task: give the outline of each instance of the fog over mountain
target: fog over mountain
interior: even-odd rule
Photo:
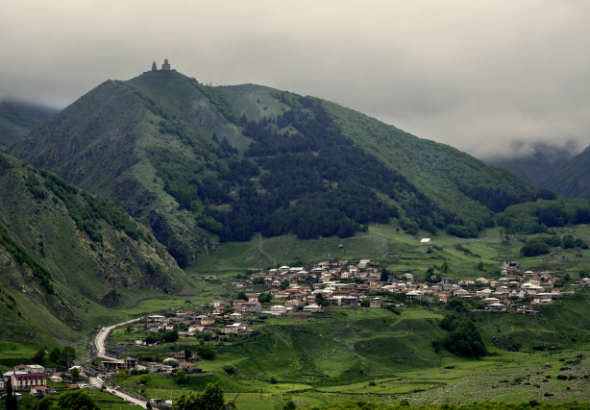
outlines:
[[[132,0],[124,2],[100,1],[74,2],[59,0],[50,3],[27,0],[0,3],[0,47],[5,63],[0,73],[0,100],[9,98],[63,108],[106,79],[129,79],[168,58],[173,68],[204,83],[223,84],[256,83],[330,100],[375,117],[421,137],[449,144],[481,158],[533,153],[535,143],[573,147],[576,154],[589,144],[590,76],[590,27],[586,21],[590,11],[590,3],[574,1],[496,1],[492,2],[444,1],[399,2],[381,1],[317,1],[277,2],[272,1],[224,2],[186,1],[161,2]]]

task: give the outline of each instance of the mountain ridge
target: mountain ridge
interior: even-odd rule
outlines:
[[[462,236],[477,236],[477,231],[493,224],[492,216],[509,205],[536,199],[536,188],[509,171],[488,167],[483,162],[450,147],[416,137],[357,112],[314,97],[307,97],[251,84],[235,86],[209,87],[179,73],[168,71],[143,74],[128,81],[106,81],[37,129],[13,148],[13,152],[38,167],[46,168],[94,193],[108,196],[149,227],[183,267],[195,261],[198,252],[215,252],[220,240],[248,240],[255,231],[272,236],[294,231],[301,238],[339,234],[347,237],[370,223],[395,218],[409,234],[425,228],[433,233],[440,229]]]

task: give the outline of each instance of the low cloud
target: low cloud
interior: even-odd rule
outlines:
[[[590,26],[586,21],[590,11],[590,3],[573,1],[512,1],[476,2],[468,1],[374,2],[301,0],[296,2],[257,1],[239,2],[172,1],[164,2],[131,0],[123,2],[90,0],[82,2],[59,0],[48,3],[26,0],[1,3],[0,42],[4,63],[0,75],[0,98],[13,98],[62,108],[107,79],[129,79],[149,69],[152,61],[168,58],[175,69],[202,82],[217,84],[256,83],[327,99],[380,119],[416,135],[448,144],[482,158],[520,155],[539,142],[565,147],[571,140],[579,151],[590,143],[590,92]]]

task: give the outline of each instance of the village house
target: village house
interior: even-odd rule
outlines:
[[[44,386],[38,386],[30,389],[30,395],[34,397],[40,397],[44,396],[50,392],[50,390],[48,387]]]
[[[29,391],[31,388],[41,386],[46,386],[46,375],[43,373],[32,373],[20,374],[14,373],[11,378],[12,387],[14,391]]]
[[[360,269],[367,269],[369,267],[370,261],[369,259],[362,259],[364,260],[360,260],[359,264],[356,266]]]
[[[212,325],[214,324],[216,320],[213,318],[209,317],[205,317],[200,320],[201,325],[208,326]]]
[[[370,300],[370,308],[380,308],[382,307],[381,298],[377,297],[376,297]]]
[[[261,309],[261,305],[257,300],[255,301],[250,301],[244,304],[243,307],[244,307],[246,312],[249,313],[260,313]]]

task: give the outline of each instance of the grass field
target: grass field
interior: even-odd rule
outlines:
[[[403,307],[398,315],[384,309],[332,309],[333,318],[312,318],[306,323],[293,323],[290,317],[253,324],[259,335],[248,339],[238,339],[217,347],[217,359],[196,362],[205,374],[191,376],[185,384],[178,384],[174,377],[166,379],[154,374],[147,384],[146,397],[154,397],[172,393],[173,399],[188,389],[203,389],[207,383],[217,382],[240,409],[283,408],[287,400],[294,400],[299,406],[329,403],[342,400],[375,400],[384,401],[406,399],[415,404],[432,402],[517,401],[539,400],[557,402],[567,400],[590,401],[590,389],[584,376],[590,375],[590,350],[586,347],[590,336],[590,319],[582,318],[590,307],[589,294],[583,293],[545,308],[539,318],[512,314],[471,313],[471,317],[479,328],[491,354],[480,360],[461,358],[444,351],[435,354],[430,342],[446,334],[437,324],[444,314],[457,313],[442,305]],[[164,356],[172,351],[196,348],[197,338],[181,338],[176,345],[147,348],[131,348],[124,354],[141,355],[149,352]],[[118,342],[132,337],[119,328],[111,339]],[[133,376],[120,384],[134,389],[140,376]],[[543,344],[555,350],[536,352],[532,348]],[[492,344],[492,336],[500,338],[499,346]],[[519,352],[506,351],[517,345]],[[567,376],[567,380],[558,380],[557,375]]]
[[[497,277],[499,264],[506,260],[516,260],[520,262],[523,269],[548,269],[564,273],[577,273],[582,269],[590,269],[590,250],[583,250],[577,254],[568,250],[562,252],[568,256],[566,260],[553,259],[548,255],[525,258],[520,257],[520,249],[526,240],[538,235],[518,236],[506,241],[502,228],[496,227],[481,232],[479,239],[465,239],[447,236],[433,236],[426,232],[413,236],[405,234],[394,225],[371,225],[366,233],[358,232],[356,237],[342,239],[335,237],[306,240],[298,240],[292,235],[264,239],[257,234],[248,242],[221,244],[219,254],[212,253],[200,256],[196,263],[190,266],[186,271],[203,275],[213,274],[228,278],[251,269],[266,269],[272,266],[286,265],[291,266],[306,265],[324,260],[347,260],[351,263],[355,263],[362,259],[371,259],[377,266],[387,268],[392,274],[412,273],[419,279],[424,277],[427,269],[432,266],[438,269],[445,261],[449,266],[449,272],[444,275],[458,278]],[[582,238],[590,238],[590,226],[575,226],[554,229],[560,235],[570,234]],[[422,237],[431,237],[434,245],[427,247],[419,244]],[[483,262],[483,270],[478,269],[479,262]],[[338,250],[339,244],[344,247]]]

